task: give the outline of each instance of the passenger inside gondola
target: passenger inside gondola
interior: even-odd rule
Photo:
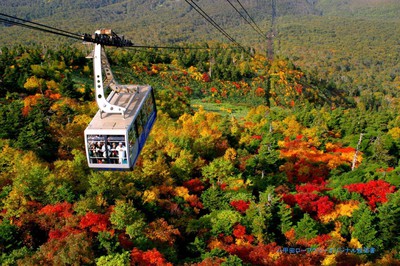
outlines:
[[[119,142],[119,144],[117,148],[116,149],[118,152],[119,163],[121,164],[126,163],[126,149],[125,144],[124,146],[122,142]]]
[[[101,145],[101,152],[103,158],[105,158],[101,160],[104,162],[106,161],[108,164],[108,159],[110,155],[110,149],[111,149],[109,144],[106,145],[105,142],[102,142]]]
[[[111,163],[115,164],[118,163],[118,155],[117,146],[115,142],[113,142],[112,145],[111,149],[111,153],[110,160],[111,158]]]
[[[93,157],[95,157],[95,145],[92,143],[91,142],[89,149],[89,154],[90,162],[93,163],[97,163],[97,160]]]

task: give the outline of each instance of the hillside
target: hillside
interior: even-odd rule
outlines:
[[[184,1],[154,1],[93,1],[89,2],[83,1],[60,1],[35,1],[27,3],[23,1],[5,1],[3,12],[43,22],[54,23],[63,26],[68,30],[74,30],[79,32],[96,29],[100,27],[110,27],[130,37],[134,42],[156,44],[161,44],[185,41],[222,40],[223,36],[209,24]],[[239,28],[250,29],[231,6],[226,2],[222,4],[217,1],[202,1],[200,6],[224,28],[229,28],[228,32],[234,33]],[[248,11],[261,26],[268,25],[268,19],[271,15],[269,3],[263,1],[245,1],[244,3]],[[310,11],[307,5],[286,1],[282,10],[284,14],[296,14],[309,13]],[[242,42],[250,36],[233,36]]]
[[[280,57],[288,57],[297,65],[323,79],[332,81],[353,96],[360,96],[363,91],[377,91],[381,93],[399,95],[400,77],[400,45],[397,38],[400,34],[400,3],[394,0],[346,1],[277,1],[277,35],[275,39],[275,54]],[[2,12],[33,20],[52,26],[56,26],[69,31],[91,33],[96,29],[104,27],[111,28],[140,45],[169,45],[178,43],[207,42],[220,41],[229,43],[228,39],[219,32],[184,1],[69,1],[7,1],[2,4]],[[201,1],[200,6],[237,41],[243,45],[253,47],[260,53],[266,53],[266,40],[256,33],[227,2],[211,1]],[[61,37],[57,37],[17,27],[3,27],[0,36],[3,45],[22,43],[38,44],[55,47],[74,44],[76,41]],[[245,8],[264,32],[269,32],[271,17],[271,7],[268,1],[249,1],[242,1]]]
[[[67,38],[2,25],[0,54],[0,265],[122,265],[170,266],[239,265],[400,265],[400,131],[399,20],[395,15],[400,4],[392,0],[279,1],[274,60],[267,58],[264,43],[224,1],[196,0],[243,45],[253,47],[245,51],[235,48],[182,0],[136,1],[101,0],[95,1],[50,0],[18,1],[4,0],[4,11],[75,32],[90,32],[100,27],[109,27],[140,44],[184,44],[186,49],[132,49],[105,47],[114,76],[122,84],[149,84],[154,88],[157,119],[132,171],[99,171],[89,168],[83,132],[97,111],[92,60],[85,57],[93,47]],[[269,29],[269,1],[241,0],[262,28]],[[148,117],[144,111],[130,130],[129,147],[135,149],[143,139],[143,121]],[[105,153],[97,155],[96,162],[103,163]]]
[[[151,84],[155,88],[158,118],[133,171],[123,172],[95,171],[89,169],[86,161],[83,132],[98,108],[94,102],[91,63],[77,47],[54,50],[19,46],[13,49],[2,49],[0,71],[2,75],[0,106],[0,264],[5,265],[157,265],[298,265],[306,262],[311,265],[356,264],[395,265],[399,263],[399,194],[400,122],[398,99],[393,97],[390,105],[362,96],[356,101],[339,90],[332,84],[305,73],[288,60],[269,61],[262,55],[250,56],[234,50],[210,51],[201,50],[173,51],[107,49],[113,70],[122,83]],[[212,55],[216,62],[211,78],[206,72],[207,66],[203,61]],[[217,112],[205,110],[211,105]]]
[[[32,1],[17,1],[5,0],[2,4],[2,12],[19,17],[40,22],[54,26],[56,25],[70,31],[77,32],[91,32],[100,27],[110,27],[128,36],[133,40],[140,43],[161,44],[185,41],[224,40],[222,35],[212,27],[209,23],[184,1],[163,0],[139,1],[128,1],[124,0],[110,1],[63,1],[59,0],[53,1],[36,0]],[[340,0],[332,1],[305,1],[301,0],[291,1],[277,1],[277,16],[282,18],[282,23],[291,22],[289,16],[295,19],[306,16],[311,19],[315,16],[321,16],[328,26],[332,17],[363,19],[367,20],[376,19],[398,23],[398,13],[400,5],[396,0],[357,1],[359,0],[345,1]],[[251,46],[255,46],[259,42],[250,27],[226,1],[209,1],[202,1],[198,5],[229,33],[237,40]],[[271,16],[271,3],[267,1],[253,0],[245,0],[243,5],[254,20],[264,32],[268,32]],[[22,35],[12,39],[6,37],[4,44],[8,44],[25,41],[26,36]],[[13,30],[7,29],[3,34],[12,34]],[[244,16],[246,15],[236,2],[236,6]],[[312,27],[312,23],[304,24],[304,28]],[[244,35],[240,32],[244,30]],[[281,32],[285,36],[286,32]]]
[[[353,0],[349,1],[341,0],[336,0],[332,1],[326,0],[321,0],[319,1],[314,1],[317,9],[321,10],[323,15],[339,16],[350,17],[348,16],[357,17],[363,17],[367,19],[371,19],[371,18],[396,21],[398,20],[399,9],[399,5],[398,1],[394,0]]]

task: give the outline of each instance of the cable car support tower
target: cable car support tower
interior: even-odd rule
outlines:
[[[269,60],[272,61],[273,61],[274,57],[274,36],[275,38],[277,33],[276,26],[276,18],[277,14],[276,9],[276,0],[271,0],[271,7],[272,11],[271,18],[271,24],[269,33],[267,35],[267,55]]]

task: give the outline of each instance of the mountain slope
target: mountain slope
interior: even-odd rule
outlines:
[[[275,39],[275,52],[277,56],[288,57],[305,70],[316,72],[321,78],[332,80],[354,95],[358,95],[363,90],[367,89],[398,93],[396,89],[400,83],[400,44],[396,36],[400,36],[400,2],[396,0],[277,0],[277,27],[278,33]],[[95,0],[90,2],[81,0],[45,0],[23,1],[4,0],[2,4],[2,12],[73,32],[84,33],[92,33],[99,28],[110,28],[132,40],[134,44],[157,46],[196,42],[231,42],[210,24],[184,0],[137,0],[133,1],[123,0]],[[233,38],[242,45],[254,47],[258,52],[266,53],[267,41],[261,36],[225,1],[202,0],[194,2],[201,8]],[[17,27],[1,26],[0,36],[2,45],[11,45],[21,43],[40,44],[44,46],[56,46],[74,44],[75,40],[42,33]],[[271,17],[271,2],[259,0],[243,0],[240,1],[264,33],[269,32]],[[236,1],[231,1],[244,16],[244,12]]]
[[[184,0],[152,0],[148,1],[138,0],[134,1],[122,0],[103,0],[87,1],[59,0],[47,1],[43,0],[25,1],[4,0],[2,4],[2,12],[19,17],[66,29],[75,32],[91,32],[100,27],[110,27],[132,38],[134,42],[141,42],[157,44],[185,41],[214,40],[229,41],[189,5]],[[369,0],[365,5],[359,0],[346,1],[340,0],[333,1],[299,0],[294,1],[284,0],[277,3],[277,16],[282,17],[295,17],[321,15],[329,22],[328,16],[347,16],[351,15],[361,18],[365,16],[386,19],[400,10],[400,4],[393,0]],[[227,1],[218,1],[205,0],[194,2],[200,7],[217,23],[227,31],[234,38],[251,46],[264,41],[229,4]],[[264,32],[268,31],[272,13],[270,1],[252,0],[248,0],[240,2]],[[22,42],[28,39],[29,33],[17,34],[21,29],[6,28],[1,34],[6,45],[18,42]],[[230,2],[246,17],[245,11],[234,1]]]
[[[32,1],[18,1],[4,0],[2,12],[31,20],[38,20],[42,22],[65,27],[69,30],[81,31],[86,30],[92,31],[97,27],[113,27],[126,34],[130,33],[133,38],[137,38],[141,40],[150,41],[154,39],[168,41],[169,36],[181,35],[176,39],[197,40],[200,36],[208,33],[207,39],[221,38],[220,34],[213,36],[217,31],[200,15],[189,5],[183,0],[161,0],[139,1],[115,0],[75,1],[69,0],[63,1],[59,0],[51,1],[38,0]],[[251,32],[251,28],[226,1],[212,1],[208,0],[196,3],[219,24],[225,28],[231,28],[242,27]],[[270,1],[248,0],[241,2],[253,19],[266,31],[271,11]],[[279,14],[284,15],[310,14],[315,13],[314,6],[307,1],[280,1],[277,7]],[[236,2],[235,7],[244,15],[246,14]]]

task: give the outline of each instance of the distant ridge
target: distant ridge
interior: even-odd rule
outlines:
[[[223,36],[218,35],[209,24],[184,1],[180,0],[151,0],[147,1],[139,0],[130,1],[124,0],[95,0],[91,1],[77,0],[35,0],[31,1],[15,0],[2,0],[2,12],[27,19],[61,27],[79,32],[84,31],[93,31],[100,27],[111,27],[142,42],[166,43],[186,41],[211,40],[224,40]],[[361,15],[369,14],[375,17],[389,17],[399,11],[400,5],[397,0],[353,0],[349,1],[337,0],[332,1],[322,0],[285,0],[277,2],[277,17],[291,17],[317,15],[317,16],[332,15],[344,16],[349,15]],[[240,16],[229,5],[226,1],[201,0],[198,4],[223,27],[232,32],[240,32],[238,39],[246,39],[257,40],[256,35]],[[267,32],[271,14],[271,1],[257,0],[244,0],[240,1],[261,28]],[[32,41],[29,33],[17,34],[20,30],[7,28],[0,34],[6,45],[28,41]],[[242,37],[242,32],[246,34]]]
[[[398,91],[396,83],[400,74],[400,44],[398,38],[400,34],[400,0],[279,0],[277,4],[275,47],[274,53],[279,57],[290,58],[294,64],[300,66],[303,70],[316,73],[320,78],[331,81],[352,95],[357,95],[363,90],[367,89],[383,91]],[[77,0],[2,0],[2,12],[73,32],[80,33],[91,33],[100,28],[110,28],[138,45],[161,46],[180,44],[225,42],[231,42],[219,32],[183,0],[95,0],[91,1]],[[230,35],[243,46],[250,47],[259,53],[267,54],[267,41],[258,34],[225,0],[202,0],[196,2]],[[7,46],[33,44],[45,47],[58,47],[80,43],[75,40],[37,32],[19,27],[11,27],[0,24],[1,46]],[[271,18],[271,2],[263,0],[240,0],[243,5],[263,32],[267,34],[270,28]]]

